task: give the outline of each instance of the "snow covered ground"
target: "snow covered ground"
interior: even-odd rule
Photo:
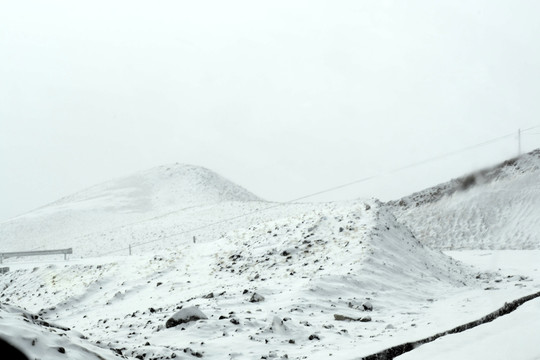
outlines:
[[[475,328],[463,333],[447,336],[432,343],[424,345],[411,352],[398,357],[397,359],[409,360],[434,359],[448,360],[461,359],[485,359],[496,360],[519,359],[540,359],[539,340],[538,330],[540,329],[540,299],[536,299],[523,305],[513,313],[495,320],[491,323]]]
[[[471,274],[482,274],[479,279],[454,271],[445,280],[421,276],[422,272],[409,267],[410,257],[399,262],[405,271],[399,275],[376,262],[369,262],[370,255],[358,262],[349,276],[342,273],[343,266],[355,266],[355,256],[338,258],[321,270],[316,259],[334,258],[332,252],[340,250],[336,244],[351,237],[345,234],[339,241],[318,245],[310,255],[294,251],[283,242],[268,244],[267,237],[261,238],[254,250],[235,247],[232,239],[219,244],[190,244],[174,254],[128,256],[93,259],[58,261],[53,265],[29,262],[12,265],[12,271],[3,277],[1,301],[17,304],[53,323],[58,323],[86,336],[96,346],[115,349],[128,356],[144,356],[148,358],[171,358],[173,352],[181,358],[187,353],[200,354],[209,359],[237,358],[250,359],[266,356],[317,359],[332,357],[350,359],[370,354],[390,346],[424,337],[476,319],[512,300],[540,289],[538,251],[508,252],[495,251],[488,254],[457,252],[450,254],[469,263],[482,265]],[[26,328],[3,321],[0,326],[3,335],[7,334],[32,355],[47,359],[58,359],[57,343],[52,343],[49,357],[30,344],[39,334],[19,338]],[[209,319],[168,329],[164,325],[180,306],[197,306]],[[336,321],[335,314],[356,318],[369,317],[372,322]],[[429,264],[439,269],[451,262],[440,254]],[[250,302],[254,293],[263,295],[264,301]],[[460,279],[466,280],[468,285],[448,284]],[[293,257],[289,261],[283,254],[289,248]],[[494,264],[501,268],[498,275],[491,273]],[[472,337],[462,344],[476,343],[478,338]],[[378,250],[373,256],[384,259],[385,255]],[[509,337],[507,344],[519,345]],[[74,347],[64,343],[68,352]],[[107,358],[114,358],[111,350]],[[307,266],[294,266],[299,262]],[[79,340],[75,335],[67,338]],[[459,356],[464,359],[477,357]]]
[[[434,243],[422,231],[423,217],[414,217],[413,207],[382,203],[373,199],[334,203],[279,204],[265,202],[206,169],[178,165],[163,167],[95,187],[1,224],[2,252],[40,248],[74,247],[74,254],[67,262],[56,256],[5,260],[11,271],[0,276],[0,336],[17,345],[31,357],[43,359],[113,358],[166,359],[176,358],[237,359],[285,358],[294,359],[356,359],[407,341],[419,339],[477,319],[510,301],[540,290],[539,247],[522,235],[512,246],[538,249],[522,251],[454,251],[442,253],[425,245]],[[480,196],[496,188],[526,189],[527,196],[518,196],[529,212],[535,209],[535,166],[523,171],[438,199],[456,212],[460,203],[467,210],[466,194]],[[423,359],[458,344],[476,355],[472,330],[418,348],[402,357]],[[518,337],[522,318],[536,314],[536,301],[507,316],[506,326]],[[196,314],[193,305],[207,318],[167,328],[167,320],[181,309],[189,309],[189,314]],[[507,223],[507,232],[519,225],[533,227],[521,230],[528,235],[535,230],[531,215],[519,213],[513,217],[524,221]],[[475,329],[497,342],[498,321]],[[484,222],[484,204],[468,217],[474,224]],[[445,219],[429,218],[430,226],[443,229]],[[472,248],[472,241],[455,232],[463,247]],[[532,347],[520,359],[540,357]],[[479,358],[462,351],[453,358]],[[517,203],[504,211],[520,211]],[[133,255],[127,255],[131,244]]]
[[[538,298],[526,303],[510,314],[462,333],[446,336],[428,344],[419,347],[413,351],[398,357],[397,359],[421,360],[426,359],[489,359],[493,360],[520,359],[540,359],[539,333],[540,323],[540,299]],[[501,275],[500,280],[519,274],[527,278],[530,284],[530,289],[540,289],[540,251],[535,250],[527,251],[459,251],[447,252],[452,256],[486,271],[498,271]]]
[[[0,317],[1,315],[0,337],[24,352],[30,359],[55,359],[64,358],[78,360],[84,360],[89,359],[96,360],[120,358],[109,350],[92,343],[83,334],[60,325],[54,324],[44,320],[36,315],[16,307],[4,304],[0,304]],[[2,349],[2,357],[12,359],[6,349]]]
[[[166,250],[148,255],[85,259],[41,267],[14,263],[11,271],[2,278],[7,284],[0,296],[1,301],[13,303],[82,332],[91,339],[123,351],[129,356],[146,354],[145,358],[167,357],[188,347],[208,358],[220,359],[226,353],[235,358],[259,358],[276,352],[279,356],[321,358],[329,356],[352,356],[358,343],[375,343],[385,333],[407,332],[416,317],[417,308],[430,304],[428,299],[438,297],[439,292],[456,291],[476,281],[471,273],[442,254],[425,248],[377,201],[328,204],[314,206],[318,211],[268,222],[230,232],[217,240],[195,244],[188,242]],[[179,307],[197,305],[209,318],[181,329],[164,327],[166,321]],[[371,317],[371,322],[339,322],[334,319],[335,314],[356,318]],[[265,298],[260,302],[249,302],[255,292]]]

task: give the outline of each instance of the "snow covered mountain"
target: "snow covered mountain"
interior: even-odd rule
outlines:
[[[53,203],[7,221],[0,223],[1,251],[17,251],[61,247],[77,247],[78,243],[91,245],[89,248],[107,250],[114,243],[118,241],[118,231],[176,213],[210,207],[221,204],[240,203],[262,201],[248,191],[205,168],[188,165],[175,164],[167,166],[161,166],[123,178],[104,183],[63,198]],[[131,240],[145,237],[128,231]],[[75,253],[83,256],[87,254],[79,248]],[[122,235],[129,236],[124,231]]]
[[[540,150],[536,150],[517,158],[506,161],[498,166],[465,176],[411,195],[390,203],[398,220],[410,228],[421,241],[431,247],[442,249],[540,249]]]
[[[68,208],[90,209],[100,211],[131,213],[144,213],[161,212],[168,209],[176,209],[228,201],[257,201],[261,200],[243,188],[235,184],[206,168],[197,166],[176,163],[154,168],[119,179],[101,184],[64,198],[46,207],[46,210]],[[42,208],[37,212],[45,210]]]

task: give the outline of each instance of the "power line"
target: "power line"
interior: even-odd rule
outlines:
[[[524,129],[521,129],[522,132],[528,131],[534,129],[540,128],[540,125],[536,126],[535,126]]]
[[[110,251],[97,255],[100,256],[128,250],[131,248],[137,247],[183,235],[209,228],[211,227],[255,214],[310,198],[340,189],[368,181],[375,178],[395,173],[436,161],[465,152],[514,136],[516,132],[513,132],[456,150],[413,163],[378,174],[365,177],[343,184],[328,188],[293,199],[284,202],[276,203],[270,206],[221,220],[197,227],[189,229],[160,238],[139,243],[131,244],[131,246]],[[522,132],[531,130],[540,127],[540,125],[521,130]]]
[[[435,161],[452,156],[478,148],[507,138],[515,135],[515,133],[514,132],[495,138],[473,145],[465,147],[461,149],[446,153],[430,158],[417,162],[389,171],[387,174],[390,174],[414,167],[415,167],[431,162]]]

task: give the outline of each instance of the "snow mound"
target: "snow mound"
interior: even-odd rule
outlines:
[[[99,248],[100,243],[95,237],[121,227],[130,227],[141,222],[156,219],[175,213],[207,206],[232,202],[246,203],[261,200],[248,191],[205,168],[188,165],[175,164],[168,166],[161,166],[123,178],[107,182],[66,197],[48,205],[0,224],[0,238],[5,239],[2,251],[20,251],[34,249],[43,249],[59,247],[77,247],[77,242],[73,239],[86,234],[95,234],[89,238],[84,239],[84,243],[93,243],[95,249]],[[114,239],[109,236],[107,240]]]
[[[266,278],[285,277],[292,279],[297,278],[310,278],[318,292],[329,294],[346,291],[352,294],[364,289],[385,291],[402,289],[424,283],[441,282],[459,285],[464,283],[467,273],[451,258],[437,251],[432,250],[421,244],[405,226],[399,223],[385,205],[376,200],[365,202],[358,202],[348,206],[338,206],[318,212],[306,213],[300,216],[259,224],[246,229],[234,231],[225,236],[226,240],[233,243],[233,253],[224,250],[219,257],[219,271],[228,271],[245,276],[256,282]]]
[[[59,359],[87,360],[120,359],[121,357],[110,349],[102,348],[93,344],[82,334],[67,328],[47,322],[39,316],[16,307],[5,304],[0,304],[0,337],[20,350],[30,359],[54,360]]]
[[[440,249],[540,249],[540,223],[537,218],[540,211],[540,149],[517,158],[509,160],[494,168],[482,171],[433,187],[396,201],[389,202],[397,219],[411,229],[422,242],[432,247]]]

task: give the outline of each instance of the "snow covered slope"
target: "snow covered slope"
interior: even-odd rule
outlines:
[[[151,255],[129,256],[82,260],[59,266],[17,267],[0,278],[3,289],[0,300],[18,304],[51,320],[85,333],[91,340],[122,351],[126,356],[143,356],[147,359],[169,358],[181,354],[201,355],[207,359],[255,359],[276,357],[326,359],[330,353],[337,358],[352,358],[360,345],[367,351],[378,344],[377,338],[399,337],[410,331],[412,322],[426,323],[426,331],[436,325],[418,317],[418,309],[431,307],[441,295],[459,291],[476,282],[471,272],[443,254],[426,248],[395,220],[384,204],[374,200],[345,203],[312,204],[306,209],[225,233],[222,237],[203,243],[178,243],[168,250],[154,249]],[[172,328],[165,328],[166,320],[180,308],[197,305],[208,319]],[[359,321],[340,321],[339,316],[363,320]]]
[[[16,307],[0,303],[0,338],[4,339],[21,351],[30,359],[51,360],[63,359],[78,360],[104,360],[121,359],[121,357],[110,349],[100,347],[90,342],[83,334],[65,327],[48,322],[37,315]],[[8,354],[2,353],[2,358],[10,358]]]
[[[421,241],[432,247],[440,249],[540,249],[540,149],[517,158],[507,161],[497,167],[459,178],[390,203],[398,220],[410,228]]]
[[[94,250],[99,249],[106,250],[116,241],[119,229],[180,212],[198,208],[233,202],[243,203],[261,200],[241,187],[204,168],[195,166],[175,164],[168,166],[161,166],[123,178],[95,186],[13,219],[0,223],[1,251],[21,251],[35,249],[66,247],[75,247],[75,254],[85,256],[77,247],[78,243],[91,245]],[[128,233],[132,240],[138,238],[137,234]]]

